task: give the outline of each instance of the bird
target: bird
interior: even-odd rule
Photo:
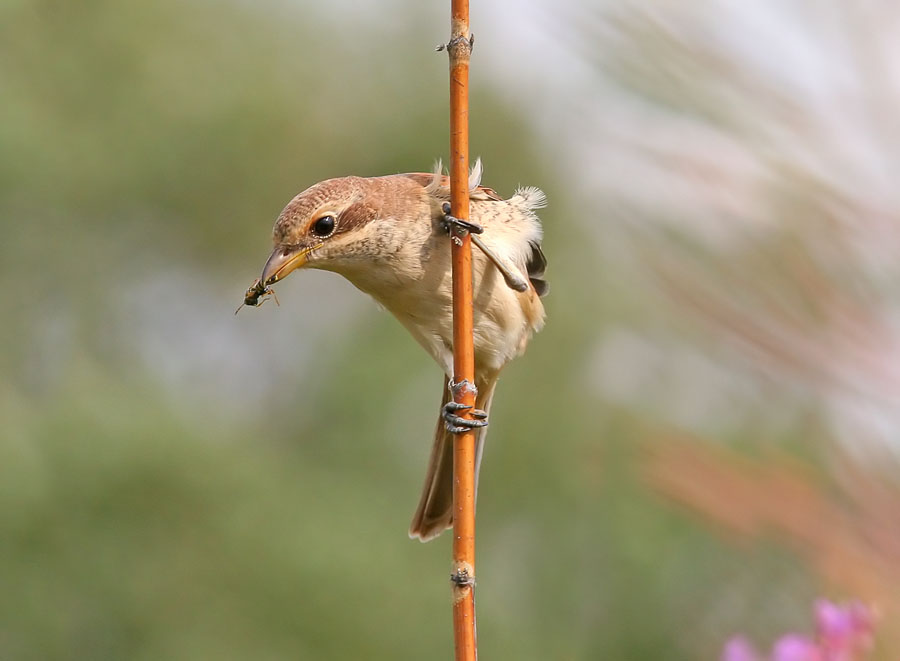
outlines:
[[[547,262],[541,248],[543,232],[536,210],[546,205],[546,197],[538,187],[519,187],[508,200],[481,184],[483,168],[479,158],[469,175],[470,204],[469,223],[449,216],[450,178],[442,174],[439,160],[432,173],[417,172],[373,177],[350,176],[319,181],[294,197],[279,215],[273,227],[273,248],[260,277],[248,291],[244,302],[252,305],[265,290],[299,268],[314,268],[338,273],[392,314],[442,369],[442,401],[422,493],[409,530],[409,537],[427,542],[452,526],[453,434],[471,428],[476,432],[476,486],[483,452],[488,414],[499,374],[507,363],[524,353],[531,337],[544,326],[545,312],[541,299],[549,289],[543,277]],[[452,399],[453,345],[451,251],[448,232],[454,223],[470,231],[479,249],[473,251],[473,324],[476,400],[469,419],[459,416]]]

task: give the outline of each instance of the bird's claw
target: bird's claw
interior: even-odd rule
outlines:
[[[478,224],[467,220],[463,220],[455,217],[450,214],[451,208],[450,204],[446,202],[442,205],[443,218],[442,221],[443,228],[449,232],[452,226],[463,232],[468,232],[474,234],[480,234],[484,232],[484,228]]]
[[[451,433],[456,434],[463,433],[473,429],[484,427],[488,425],[487,416],[486,412],[468,405],[450,401],[443,406],[442,413],[446,430]],[[459,416],[456,412],[466,410],[470,410],[470,414],[474,419],[470,419]]]

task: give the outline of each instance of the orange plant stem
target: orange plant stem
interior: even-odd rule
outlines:
[[[475,432],[469,431],[454,436],[453,545],[453,564],[452,577],[455,655],[456,661],[476,661],[477,650],[474,593],[475,561]],[[448,45],[450,60],[450,146],[451,215],[464,220],[469,218],[469,195],[468,184],[469,162],[468,101],[469,64],[471,49],[468,0],[451,0],[451,40]],[[461,237],[453,230],[451,243],[453,292],[454,382],[460,383],[464,380],[474,385],[473,309],[471,239],[468,233]],[[474,388],[458,388],[454,394],[454,401],[475,406]]]

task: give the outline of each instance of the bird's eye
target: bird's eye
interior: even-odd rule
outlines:
[[[327,215],[316,220],[312,227],[312,233],[321,238],[325,238],[334,233],[336,222],[334,216]]]

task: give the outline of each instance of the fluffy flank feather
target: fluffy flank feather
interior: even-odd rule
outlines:
[[[511,201],[517,202],[528,209],[532,210],[542,208],[547,205],[547,199],[545,193],[537,187],[529,186],[517,188]]]
[[[429,195],[433,195],[441,188],[443,167],[442,166],[442,161],[439,157],[434,164],[432,181],[426,186],[425,190]]]
[[[476,159],[476,160],[471,170],[468,180],[469,191],[474,191],[481,183],[483,171],[483,166],[480,157]]]
[[[431,181],[426,187],[426,192],[431,195],[440,194],[443,196],[449,195],[449,179],[443,174],[442,159],[436,159],[434,167]],[[474,191],[480,186],[483,173],[483,167],[481,159],[477,158],[471,169],[468,179],[468,184],[470,192]]]

